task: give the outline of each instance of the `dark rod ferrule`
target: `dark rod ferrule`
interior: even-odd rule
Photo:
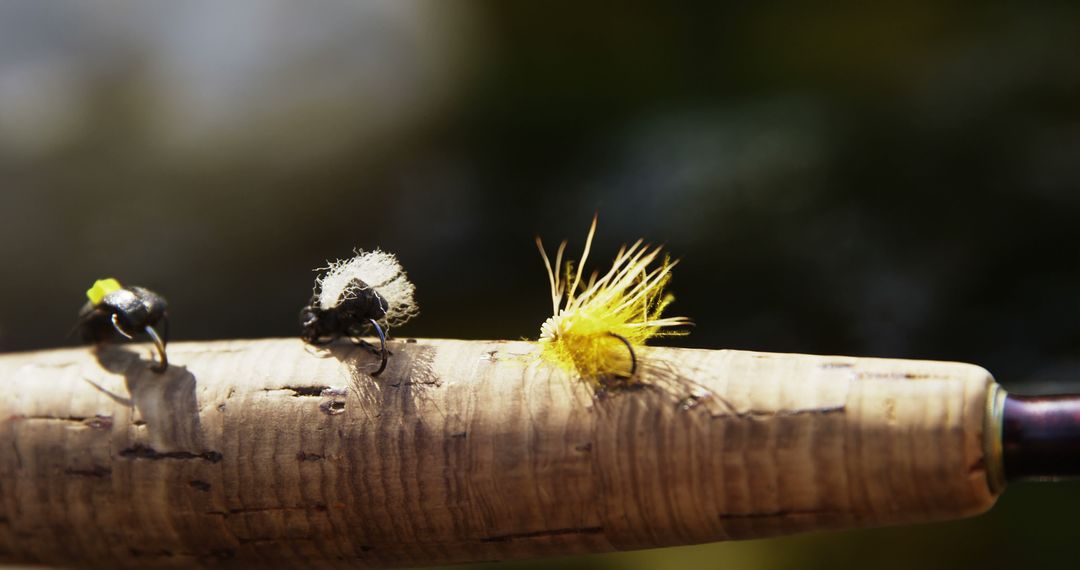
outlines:
[[[1005,399],[1002,414],[1002,446],[1004,475],[1007,481],[1060,479],[1080,477],[1080,395],[1020,396],[1009,394]]]

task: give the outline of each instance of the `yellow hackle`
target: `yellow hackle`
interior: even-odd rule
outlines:
[[[563,368],[577,371],[584,378],[595,382],[626,376],[631,368],[631,357],[625,344],[612,335],[621,336],[637,351],[648,339],[659,336],[684,335],[686,331],[662,329],[692,324],[687,317],[662,317],[662,313],[675,297],[665,291],[676,262],[661,254],[662,247],[649,247],[640,239],[630,246],[621,247],[608,272],[601,277],[598,272],[593,272],[586,283],[581,279],[595,233],[597,220],[594,216],[580,262],[576,265],[568,260],[562,275],[561,268],[566,241],[559,245],[553,265],[547,255],[539,236],[536,241],[547,270],[554,314],[541,325],[542,358]]]
[[[96,280],[91,288],[87,290],[86,294],[92,305],[96,305],[100,304],[105,296],[110,293],[121,289],[122,287],[116,278],[108,278]]]

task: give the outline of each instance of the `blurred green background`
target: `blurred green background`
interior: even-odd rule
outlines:
[[[619,244],[643,236],[679,256],[673,311],[696,319],[694,334],[670,342],[688,346],[970,361],[988,367],[1010,390],[1035,393],[1080,387],[1080,58],[1080,6],[1073,3],[975,3],[928,1],[733,6],[709,2],[617,3],[196,1],[164,4],[20,1],[0,3],[0,352],[71,345],[66,335],[92,279],[109,275],[158,290],[170,299],[174,340],[295,335],[297,311],[310,295],[315,268],[360,246],[397,252],[417,287],[422,314],[400,334],[470,338],[534,338],[550,307],[544,270],[531,240],[535,234],[579,248],[593,212],[601,213],[595,260],[609,258]],[[1029,485],[1011,487],[991,513],[968,521],[528,563],[527,568],[931,568],[1069,565],[1075,558],[1080,485]]]

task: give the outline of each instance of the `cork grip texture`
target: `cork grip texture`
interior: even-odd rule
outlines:
[[[368,375],[379,359],[364,349],[344,345],[318,351],[292,339],[173,344],[168,348],[173,365],[163,376],[152,373],[145,347],[62,350],[0,356],[0,380],[6,393],[0,405],[0,561],[112,566],[247,565],[333,567],[438,564],[639,548],[955,518],[981,512],[992,506],[982,444],[989,374],[976,366],[952,363],[653,348],[640,355],[640,377],[648,386],[596,395],[590,385],[537,361],[532,343],[437,340],[393,341],[388,369],[375,379]]]

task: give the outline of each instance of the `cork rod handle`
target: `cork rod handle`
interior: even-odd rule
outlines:
[[[434,564],[630,549],[955,518],[986,511],[1000,491],[1000,455],[988,444],[996,383],[985,370],[968,364],[652,347],[639,355],[640,388],[598,394],[582,380],[537,361],[535,344],[522,341],[393,340],[387,371],[372,378],[379,357],[351,345],[318,350],[291,339],[172,344],[171,368],[155,375],[146,345],[0,355],[0,561],[133,567],[191,564],[339,567]]]

